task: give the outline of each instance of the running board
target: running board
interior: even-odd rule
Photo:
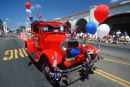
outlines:
[[[33,52],[29,52],[28,54],[33,58],[35,62],[38,62],[39,60],[39,56],[38,56]]]

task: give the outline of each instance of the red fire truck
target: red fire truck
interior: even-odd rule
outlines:
[[[36,21],[38,22],[33,22],[31,25],[31,39],[28,39],[25,43],[25,48],[26,48],[29,55],[33,60],[36,65],[38,65],[42,71],[42,72],[46,74],[44,75],[53,81],[53,85],[54,84],[60,81],[60,79],[62,76],[70,74],[75,71],[79,70],[83,68],[86,70],[84,70],[86,73],[89,67],[91,69],[95,61],[96,62],[102,57],[98,55],[99,53],[99,49],[93,49],[95,48],[90,45],[89,46],[86,42],[86,39],[78,39],[73,35],[68,36],[68,31],[66,23],[57,22],[51,21]]]

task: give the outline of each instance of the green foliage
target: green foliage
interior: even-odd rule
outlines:
[[[3,30],[3,22],[0,18],[0,29]],[[6,29],[9,30],[9,28]]]
[[[0,18],[0,29],[4,30],[3,29],[3,22]]]
[[[18,31],[20,31],[20,29],[15,30]]]
[[[3,24],[3,22],[0,18],[0,24]]]
[[[25,26],[19,26],[22,27],[23,29],[27,29],[26,28]]]

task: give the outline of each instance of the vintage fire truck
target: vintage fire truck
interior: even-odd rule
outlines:
[[[45,76],[52,80],[54,84],[60,81],[60,79],[62,76],[70,74],[75,71],[79,70],[83,68],[86,69],[83,71],[87,72],[88,68],[91,69],[94,63],[103,57],[99,56],[99,49],[93,49],[95,48],[90,45],[89,46],[86,42],[86,39],[82,39],[82,40],[77,38],[72,34],[71,33],[68,37],[68,32],[66,23],[57,22],[51,21],[36,21],[31,24],[31,38],[25,41],[25,48],[26,48],[29,55],[30,56],[32,57],[35,63],[39,66],[43,73],[45,73]]]

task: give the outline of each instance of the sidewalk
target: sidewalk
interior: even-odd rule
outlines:
[[[113,43],[109,43],[103,42],[91,41],[86,41],[89,43],[98,43],[103,44],[101,43],[106,44],[116,44],[116,45],[120,44],[124,45],[124,41],[123,43],[119,42],[117,43],[119,44]],[[126,45],[130,45],[130,43],[126,43]]]
[[[122,47],[126,49],[126,48],[130,49],[130,44],[123,45],[125,44],[123,43],[117,43],[119,44],[111,43],[100,42],[94,41],[86,41],[87,44],[89,44],[93,46],[93,44],[96,48],[98,44],[99,45],[112,47],[118,47],[118,48]]]

